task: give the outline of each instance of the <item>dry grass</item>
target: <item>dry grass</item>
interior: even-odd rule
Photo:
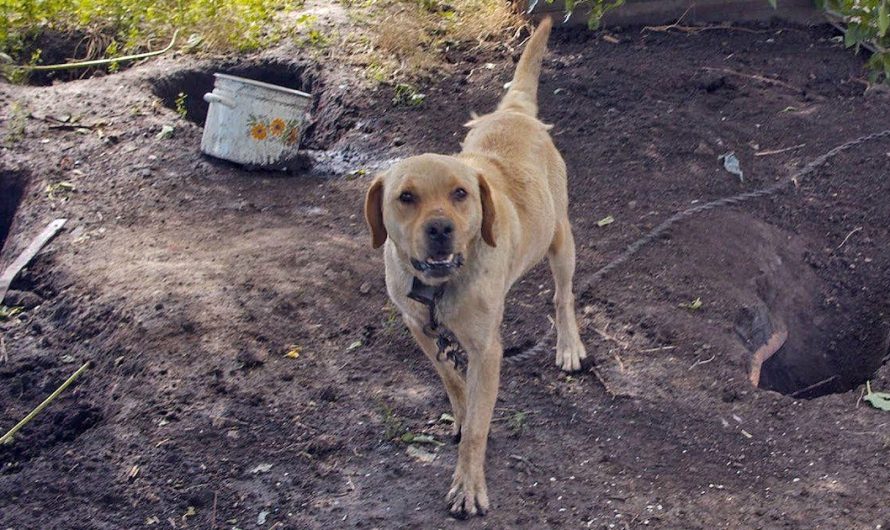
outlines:
[[[353,20],[362,30],[362,34],[347,42],[345,47],[353,52],[352,60],[365,66],[369,79],[379,82],[427,77],[446,68],[448,51],[473,49],[488,50],[511,45],[524,21],[507,1],[491,0],[455,0],[446,4],[433,0],[372,0],[361,4],[351,4],[349,8]]]

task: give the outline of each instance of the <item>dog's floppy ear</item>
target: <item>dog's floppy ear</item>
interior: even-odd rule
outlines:
[[[489,246],[496,247],[496,240],[494,230],[494,226],[496,215],[494,203],[491,190],[487,181],[483,175],[479,172],[478,177],[482,210],[482,216],[481,231],[483,239]]]
[[[372,237],[372,246],[376,249],[383,245],[387,238],[387,232],[384,224],[383,215],[383,175],[375,177],[366,195],[364,212],[366,221]]]

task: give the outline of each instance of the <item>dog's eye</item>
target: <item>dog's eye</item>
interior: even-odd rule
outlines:
[[[465,189],[463,188],[458,188],[454,190],[453,195],[452,193],[453,197],[456,201],[462,201],[467,198],[467,193]]]
[[[399,201],[405,204],[412,204],[417,200],[414,194],[406,191],[401,193],[398,198]]]

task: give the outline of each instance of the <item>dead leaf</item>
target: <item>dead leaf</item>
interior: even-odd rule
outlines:
[[[250,470],[250,473],[253,474],[266,473],[270,471],[274,464],[266,463],[262,463],[257,465],[257,466]]]
[[[411,445],[407,448],[406,453],[413,458],[423,463],[431,463],[436,459],[437,455],[434,453],[415,445]]]

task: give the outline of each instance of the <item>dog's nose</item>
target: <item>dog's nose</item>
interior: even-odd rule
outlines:
[[[452,221],[446,218],[436,218],[427,222],[425,226],[425,231],[429,241],[441,245],[451,243],[452,236],[454,229],[454,225]]]

